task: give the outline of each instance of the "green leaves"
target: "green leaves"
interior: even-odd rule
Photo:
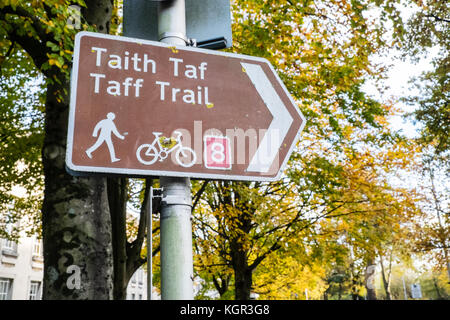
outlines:
[[[411,79],[411,83],[420,94],[405,97],[405,101],[417,108],[413,115],[415,119],[424,125],[421,135],[421,139],[424,144],[430,144],[434,146],[436,155],[441,156],[444,164],[448,166],[449,160],[450,139],[448,133],[450,129],[450,61],[450,5],[448,1],[413,1],[416,10],[407,23],[407,31],[402,41],[402,48],[407,56],[416,61],[427,55],[427,51],[431,48],[439,50],[433,59],[433,69],[424,73],[417,79]]]
[[[43,138],[43,103],[44,97],[43,82],[33,65],[29,57],[15,45],[8,44],[0,49],[0,55],[5,57],[1,63],[0,86],[0,116],[2,120],[0,124],[0,212],[0,228],[4,228],[4,219],[8,213],[11,224],[18,221],[27,214],[28,219],[22,221],[20,230],[26,228],[31,232],[37,231],[39,227],[40,216],[39,212],[43,185],[42,166],[40,157]]]

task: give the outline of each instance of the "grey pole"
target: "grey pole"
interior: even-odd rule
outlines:
[[[189,178],[167,177],[160,177],[160,185],[163,189],[163,193],[161,213],[160,245],[161,263],[161,298],[164,300],[193,300],[193,272],[192,239],[191,212],[192,203]],[[158,15],[158,29],[160,41],[166,43],[176,45],[186,45],[185,0],[174,0],[172,1],[164,1],[160,3]]]
[[[186,35],[185,0],[170,0],[168,1],[164,1],[160,3],[158,14],[158,30],[160,41],[165,43],[186,46]]]
[[[161,265],[161,296],[162,300],[193,300],[193,268],[192,245],[191,208],[190,178],[160,177],[160,183],[163,188],[163,193],[161,215],[160,243]]]

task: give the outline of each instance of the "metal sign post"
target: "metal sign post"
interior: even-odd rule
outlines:
[[[185,0],[186,26],[186,38],[197,40],[197,47],[208,49],[220,49],[232,47],[230,0]],[[173,2],[170,0],[163,1],[137,0],[129,0],[123,2],[123,23],[124,35],[130,37],[157,41],[160,40],[158,30],[158,8],[165,2]]]
[[[161,282],[161,296],[162,300],[193,300],[193,266],[192,235],[191,214],[192,204],[190,190],[190,178],[160,177],[160,183],[163,188],[163,193],[160,224],[161,224],[160,232]]]
[[[160,245],[161,249],[161,298],[164,300],[193,300],[193,263],[192,240],[191,211],[192,206],[190,182],[190,178],[168,177],[160,177],[160,184],[163,189],[163,193],[161,213]],[[168,2],[162,2],[159,11],[158,26],[160,41],[170,44],[177,45],[186,45],[185,0],[175,0]]]

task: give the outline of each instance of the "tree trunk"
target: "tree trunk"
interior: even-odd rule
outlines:
[[[228,291],[230,280],[231,277],[229,275],[225,275],[219,278],[213,275],[212,279],[213,281],[213,283],[221,298],[222,297],[223,297],[226,292]]]
[[[113,292],[114,300],[126,300],[126,290],[128,282],[126,270],[127,259],[126,248],[127,239],[126,234],[126,213],[127,191],[127,178],[107,178],[108,200],[111,217],[112,233],[112,241],[114,272],[114,288]]]
[[[152,179],[147,179],[144,189],[144,200],[141,206],[141,210],[137,236],[133,242],[129,243],[127,240],[126,220],[127,216],[126,209],[128,185],[128,180],[125,178],[107,178],[108,192],[108,201],[111,215],[112,235],[112,243],[114,267],[114,288],[113,292],[114,300],[125,300],[129,281],[137,269],[147,261],[141,258],[141,250],[146,235],[145,231],[147,226],[148,204],[150,186],[152,185]],[[153,204],[154,212],[158,209],[158,204]]]
[[[367,300],[377,300],[375,286],[375,276],[376,266],[373,259],[369,259],[365,272],[365,285],[367,293]]]
[[[439,289],[439,287],[437,281],[435,277],[433,277],[433,282],[437,295],[437,300],[444,300],[444,299]]]
[[[234,271],[235,281],[235,300],[249,300],[250,298],[252,282],[252,270],[248,264],[247,250],[242,247],[242,243],[240,239],[236,239],[231,242],[232,256],[232,263]]]
[[[138,229],[136,239],[130,243],[131,242],[126,241],[126,269],[125,276],[124,296],[126,293],[126,287],[129,281],[137,269],[147,262],[147,260],[140,257],[145,238],[152,235],[157,229],[152,230],[152,234],[148,235],[146,233],[148,221],[149,203],[150,200],[153,202],[153,214],[161,211],[161,198],[150,199],[150,189],[153,184],[153,179],[147,178],[145,182],[143,199],[144,199],[141,205],[140,215]],[[150,253],[154,256],[159,252],[159,248]]]
[[[45,178],[45,188],[42,212],[44,255],[44,274],[43,299],[113,299],[113,266],[111,220],[108,203],[106,179],[98,177],[75,177],[68,174],[65,168],[65,157],[68,117],[68,96],[64,94],[64,90],[69,91],[69,85],[65,75],[53,68],[48,74],[62,84],[49,84],[47,88],[45,130],[45,136],[42,154]],[[83,9],[83,14],[89,24],[95,24],[100,31],[107,31],[112,10],[112,0],[106,0],[94,1],[86,1],[87,9]]]
[[[382,274],[383,285],[385,292],[386,296],[386,300],[391,300],[390,285],[390,275],[391,269],[390,271],[391,266],[391,262],[389,265],[389,270],[386,271],[388,272],[390,274],[386,275],[386,272],[383,261],[382,255],[380,255],[380,262]]]
[[[43,160],[45,179],[44,203],[42,208],[44,256],[44,276],[43,299],[112,299],[112,267],[111,226],[106,193],[106,182],[105,178],[87,177],[74,177],[68,174],[65,169],[65,157],[68,111],[67,102],[58,102],[55,94],[62,91],[63,87],[56,85],[49,85],[47,89],[45,130],[45,136],[42,156]],[[64,78],[59,76],[63,84],[67,89],[67,83]]]
[[[323,296],[323,300],[328,300],[328,291],[330,287],[329,287],[324,291]]]
[[[352,300],[359,300],[358,288],[357,286],[358,282],[355,273],[354,268],[354,264],[353,259],[352,262],[350,264],[351,288],[351,292]]]
[[[252,271],[247,268],[235,268],[234,272],[235,276],[235,299],[238,300],[250,300],[251,289],[252,283]]]

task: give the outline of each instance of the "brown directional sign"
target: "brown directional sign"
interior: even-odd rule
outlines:
[[[69,171],[88,173],[120,174],[128,176],[174,176],[198,178],[267,181],[277,180],[294,147],[305,121],[293,100],[268,61],[260,58],[187,47],[176,47],[157,42],[86,32],[81,32],[76,35],[71,86],[71,97],[66,162]]]

